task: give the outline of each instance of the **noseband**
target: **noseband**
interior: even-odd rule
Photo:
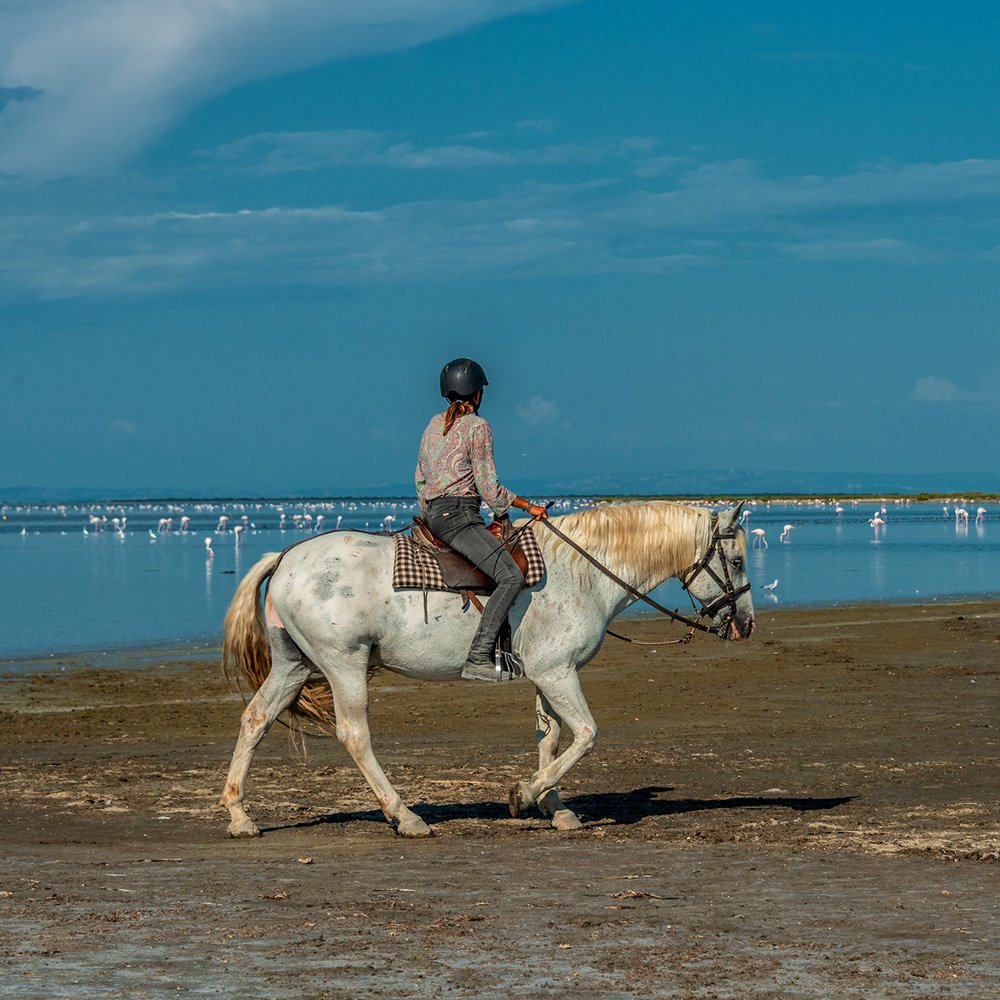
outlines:
[[[729,612],[722,623],[708,629],[715,634],[722,634],[736,614],[738,598],[752,589],[749,582],[738,588],[734,587],[729,570],[728,561],[720,549],[720,543],[725,540],[734,540],[737,536],[737,528],[735,524],[725,532],[719,530],[717,516],[713,521],[713,530],[709,546],[701,558],[684,577],[681,581],[682,588],[689,596],[695,609],[700,616],[714,619],[722,609],[728,608]],[[706,603],[691,593],[689,588],[701,573],[705,573],[712,579],[722,592],[713,602]],[[719,550],[722,570],[722,577],[711,567],[711,560]]]

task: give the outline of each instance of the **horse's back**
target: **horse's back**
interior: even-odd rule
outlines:
[[[284,552],[271,580],[269,594],[273,603],[286,613],[307,608],[326,608],[332,604],[356,603],[357,598],[364,596],[373,597],[390,587],[394,545],[391,537],[352,531],[338,531],[314,537],[291,547]]]

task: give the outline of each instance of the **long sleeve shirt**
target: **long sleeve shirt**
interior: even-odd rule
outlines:
[[[489,423],[478,415],[468,414],[456,420],[448,434],[443,434],[445,413],[438,413],[431,420],[422,437],[415,477],[418,500],[424,514],[429,502],[443,496],[478,496],[492,508],[495,516],[502,516],[511,505],[516,496],[499,483],[495,466],[492,432]]]

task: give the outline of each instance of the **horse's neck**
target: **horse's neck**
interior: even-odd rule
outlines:
[[[697,561],[708,536],[706,514],[694,508],[678,505],[645,508],[637,504],[634,508],[618,508],[616,514],[620,520],[615,529],[617,543],[607,546],[607,552],[592,553],[610,570],[641,593],[647,593],[666,580],[681,575]],[[589,589],[598,588],[607,594],[614,614],[633,600],[622,588],[581,557],[575,564],[579,573],[588,577]]]
[[[667,580],[682,575],[700,557],[699,528],[703,513],[694,508],[678,505],[660,509],[661,520],[652,526],[636,527],[635,532],[644,530],[652,532],[643,545],[639,546],[637,554],[625,562],[618,574],[638,590],[646,593]]]

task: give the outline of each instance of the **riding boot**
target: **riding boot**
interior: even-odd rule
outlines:
[[[491,656],[487,656],[473,649],[469,654],[462,671],[462,679],[493,681],[499,680],[500,672]]]

